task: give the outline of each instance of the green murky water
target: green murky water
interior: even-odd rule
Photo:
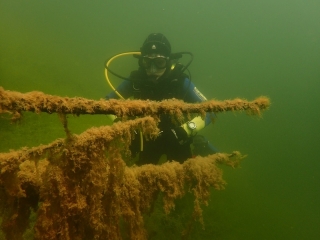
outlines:
[[[315,0],[226,1],[141,1],[101,1],[42,1],[0,0],[0,85],[7,90],[25,92],[37,90],[48,94],[73,97],[78,96],[94,99],[103,98],[110,90],[104,78],[104,61],[112,55],[127,51],[138,50],[147,35],[152,32],[162,32],[168,37],[174,51],[192,51],[196,58],[190,68],[194,83],[207,98],[215,98],[221,100],[239,97],[250,100],[261,95],[270,96],[272,103],[270,110],[265,112],[262,119],[251,118],[242,113],[219,114],[216,124],[209,127],[205,134],[223,153],[238,150],[248,155],[241,169],[224,171],[228,184],[225,191],[213,191],[209,206],[204,209],[205,231],[199,226],[195,228],[191,239],[320,239],[320,164],[319,143],[320,129],[318,107],[320,103],[320,2]],[[56,115],[26,113],[21,125],[10,125],[8,120],[0,118],[0,151],[4,152],[24,146],[35,146],[48,143],[59,137],[64,137],[63,129]],[[104,125],[106,120],[105,116],[82,116],[78,118],[69,116],[70,128],[74,133],[79,133],[90,127]],[[174,239],[177,223],[167,219],[164,224],[154,227],[153,239]],[[131,66],[122,66],[120,61],[113,66],[124,75],[129,73]],[[121,82],[117,79],[113,79],[114,85]]]

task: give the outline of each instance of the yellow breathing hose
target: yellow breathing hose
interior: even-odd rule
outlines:
[[[142,54],[139,52],[124,52],[126,53],[121,53],[116,55],[109,59],[107,63],[106,62],[106,67],[109,67],[109,64],[115,59],[121,56],[130,55],[135,55],[133,54],[140,55]],[[108,83],[112,90],[116,93],[119,98],[124,99],[124,98],[113,86],[110,81],[108,74],[108,70],[109,69],[105,68],[105,75],[107,83]]]
[[[125,99],[114,87],[111,82],[109,78],[108,71],[109,64],[115,59],[122,56],[128,55],[132,55],[136,54],[137,55],[141,55],[141,52],[124,52],[126,53],[121,53],[114,56],[109,59],[106,64],[105,73],[105,77],[108,84],[111,88],[117,95],[120,99]],[[143,151],[143,137],[141,129],[140,132],[140,151]]]

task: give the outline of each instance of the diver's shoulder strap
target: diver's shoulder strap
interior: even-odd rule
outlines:
[[[141,93],[143,86],[143,81],[145,78],[146,77],[143,71],[142,71],[140,67],[138,70],[135,70],[130,73],[130,78],[129,78],[132,83],[132,89],[133,97],[136,99],[141,99]]]
[[[171,70],[170,70],[168,78],[173,79],[177,79],[183,81],[185,78],[189,78],[189,76],[183,72],[182,73],[182,69],[185,67],[180,63],[178,62],[176,63],[171,66]]]

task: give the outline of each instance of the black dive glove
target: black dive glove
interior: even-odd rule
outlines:
[[[158,141],[159,141],[163,144],[170,144],[174,145],[178,144],[182,145],[183,144],[188,140],[188,136],[186,131],[181,127],[176,127],[178,128],[164,130],[159,133]]]
[[[193,139],[193,147],[194,145],[193,154],[195,155],[199,155],[203,157],[208,156],[208,155],[217,153],[218,151],[214,146],[210,144],[210,143],[204,136],[197,134],[199,135],[194,136]]]

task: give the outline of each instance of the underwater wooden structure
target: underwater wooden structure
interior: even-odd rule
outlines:
[[[20,121],[24,111],[55,113],[59,115],[66,134],[65,139],[58,139],[47,145],[25,148],[0,154],[0,189],[1,227],[7,239],[23,239],[23,234],[29,226],[31,212],[37,213],[34,225],[34,239],[148,239],[148,233],[144,225],[144,214],[149,211],[160,194],[162,195],[163,209],[167,214],[174,209],[176,199],[181,198],[188,192],[194,195],[193,219],[202,221],[202,206],[207,204],[210,197],[210,187],[219,190],[224,188],[226,184],[222,177],[222,171],[217,164],[225,164],[235,168],[244,156],[238,152],[213,154],[206,157],[196,157],[181,163],[172,161],[157,165],[129,166],[126,162],[127,156],[130,156],[129,146],[135,131],[141,131],[147,139],[156,138],[159,131],[157,127],[160,114],[170,114],[174,121],[182,122],[186,117],[190,119],[193,114],[200,114],[204,116],[206,112],[245,111],[251,115],[258,115],[270,105],[269,99],[261,96],[253,101],[239,99],[220,101],[213,100],[196,104],[189,104],[173,99],[159,102],[136,100],[93,100],[75,97],[71,98],[48,95],[40,92],[23,93],[5,90],[0,87],[0,114],[10,113],[12,122]],[[79,115],[84,114],[115,114],[124,120],[109,126],[93,127],[78,135],[71,133],[68,128],[67,114]],[[187,228],[184,234],[189,233]]]

